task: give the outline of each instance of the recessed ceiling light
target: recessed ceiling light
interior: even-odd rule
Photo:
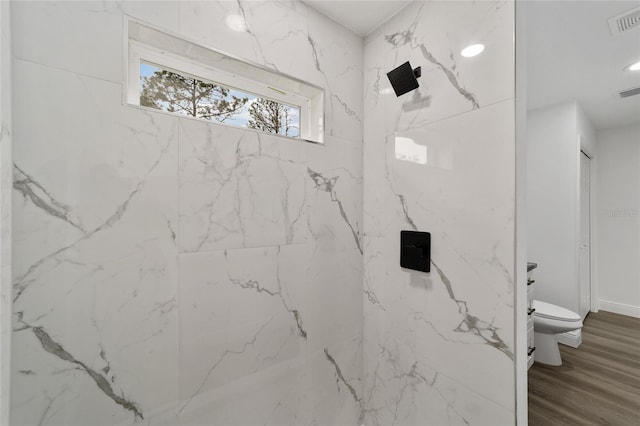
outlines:
[[[247,26],[245,21],[243,17],[239,15],[235,14],[231,14],[226,16],[225,21],[226,25],[232,30],[238,32],[243,32],[247,31]]]
[[[625,71],[640,71],[640,61],[637,62],[632,64],[626,67],[625,66]]]
[[[461,51],[461,55],[464,57],[473,57],[478,55],[484,51],[485,47],[483,44],[475,44],[468,46]]]

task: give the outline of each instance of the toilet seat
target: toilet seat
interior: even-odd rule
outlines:
[[[581,317],[576,313],[572,311],[559,306],[537,300],[533,300],[533,307],[536,311],[532,314],[537,317],[559,321],[573,322],[577,322],[581,321]]]

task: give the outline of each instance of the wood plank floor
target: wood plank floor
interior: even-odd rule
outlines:
[[[582,343],[578,349],[560,345],[563,366],[553,367],[535,363],[528,372],[528,380],[529,426],[601,425],[640,426],[640,319],[600,311],[588,315],[583,325]]]

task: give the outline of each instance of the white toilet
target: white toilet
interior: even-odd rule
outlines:
[[[534,358],[535,362],[556,366],[562,365],[562,361],[556,337],[556,334],[562,333],[582,328],[583,324],[580,315],[574,312],[556,305],[536,300],[533,303],[534,313],[533,311],[534,329],[535,353]]]

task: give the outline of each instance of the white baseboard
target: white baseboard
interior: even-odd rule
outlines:
[[[558,342],[563,344],[577,349],[582,342],[582,329],[577,329],[579,330],[575,330],[563,333],[557,334],[556,338]]]
[[[640,318],[640,306],[636,306],[614,302],[603,300],[599,300],[598,305],[599,309],[605,311],[638,318]]]

